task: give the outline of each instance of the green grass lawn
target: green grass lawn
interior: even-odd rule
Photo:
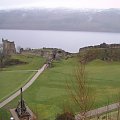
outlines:
[[[7,97],[11,94],[13,93],[25,84],[29,81],[36,72],[34,71],[24,71],[27,70],[36,70],[41,67],[44,63],[44,59],[43,58],[27,55],[26,56],[22,55],[15,55],[13,56],[12,57],[12,58],[16,58],[22,61],[28,62],[26,63],[28,64],[19,65],[15,65],[4,68],[1,72],[0,70],[0,92],[1,90],[0,95],[0,101],[4,100]]]
[[[20,65],[22,64],[18,65],[15,65],[4,68],[3,70],[37,70],[38,69],[44,64],[45,60],[44,58],[36,56],[28,55],[23,55],[17,54],[19,55],[13,55],[12,58],[15,59],[19,59],[19,60],[27,63],[28,64],[24,64]]]
[[[26,71],[29,70],[36,70],[40,68],[44,64],[45,60],[44,58],[28,55],[13,55],[15,56],[11,56],[13,57],[11,58],[18,59],[21,61],[27,62],[27,64],[19,65],[8,66],[8,67],[2,69],[2,71],[0,71],[0,101],[2,101],[6,98],[10,96],[12,94],[17,90],[19,89],[30,80],[30,78],[37,72],[35,71]],[[10,113],[4,109],[0,109],[0,120],[8,120],[10,117]]]
[[[7,111],[4,109],[0,109],[0,120],[10,120],[10,115],[9,111]]]
[[[17,90],[21,88],[19,87],[22,87],[25,83],[29,81],[29,79],[36,73],[34,72],[29,72],[31,71],[27,72],[29,71],[21,72],[17,72],[13,71],[15,72],[10,71],[12,72],[2,71],[0,73],[0,92],[1,90],[0,95],[0,101],[4,100],[4,99]]]
[[[26,90],[24,94],[24,96],[25,100],[30,107],[34,110],[41,119],[46,120],[54,120],[54,119],[57,114],[57,113],[61,112],[66,108],[77,111],[79,109],[71,102],[71,98],[68,94],[66,81],[71,84],[71,80],[72,80],[76,79],[73,77],[76,66],[77,65],[74,58],[66,60],[65,60],[63,60],[58,62],[54,62],[53,65],[54,67],[48,69],[41,75],[39,77],[33,84],[33,85]],[[92,62],[88,64],[87,64],[86,68],[87,78],[89,82],[89,85],[92,86],[94,91],[96,91],[95,98],[95,106],[93,107],[100,107],[107,104],[108,98],[110,103],[115,102],[119,90],[120,82],[120,62],[113,62],[109,63],[98,60],[96,60]],[[17,105],[18,98],[17,98],[6,106],[6,108],[12,107]]]

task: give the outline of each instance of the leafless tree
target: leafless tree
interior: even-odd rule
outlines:
[[[81,62],[80,60],[76,68],[75,73],[75,81],[76,82],[72,81],[72,85],[74,83],[77,85],[73,86],[71,86],[68,82],[67,85],[69,92],[71,95],[75,104],[79,107],[80,112],[79,116],[80,114],[80,120],[86,120],[87,116],[87,112],[92,109],[93,106],[95,101],[95,98],[91,90],[91,88],[88,84],[87,77],[86,79],[85,64],[86,62],[82,60]]]
[[[5,55],[2,53],[0,53],[0,69],[4,68],[3,67],[4,59],[5,59]]]

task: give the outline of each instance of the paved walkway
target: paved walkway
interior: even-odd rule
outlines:
[[[96,109],[92,110],[87,112],[86,116],[88,117],[99,116],[104,113],[109,112],[118,108],[119,106],[120,108],[120,103],[116,103],[106,106]],[[80,120],[80,114],[79,114],[75,116],[76,119],[74,120]]]
[[[4,71],[0,71],[3,72],[37,72],[39,70],[2,70]]]
[[[44,64],[42,68],[38,70],[38,72],[30,79],[28,83],[23,86],[22,89],[24,91],[30,86],[33,84],[33,83],[43,71],[47,68],[47,64]],[[18,96],[19,96],[20,92],[20,90],[19,90],[12,95],[6,99],[2,102],[0,104],[0,108],[1,108],[7,104],[11,101]]]

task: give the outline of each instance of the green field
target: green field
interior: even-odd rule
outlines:
[[[0,95],[0,101],[7,97],[12,93],[17,90],[21,87],[23,86],[21,85],[23,85],[27,82],[28,82],[31,77],[36,73],[34,72],[26,71],[24,72],[20,71],[22,72],[17,71],[19,72],[15,71],[17,72],[13,71],[14,72],[10,71],[12,72],[8,71],[9,72],[5,71],[1,71],[3,72],[0,72],[0,92],[1,90]]]
[[[3,70],[37,70],[38,69],[44,64],[45,60],[44,58],[30,55],[21,55],[17,54],[19,55],[13,55],[12,58],[15,59],[19,59],[19,60],[27,63],[28,64],[19,65],[15,65],[4,68]]]
[[[29,81],[32,76],[36,73],[36,71],[32,71],[33,70],[36,70],[42,66],[44,62],[44,59],[39,57],[30,56],[16,55],[11,57],[14,57],[12,58],[18,59],[22,61],[23,61],[28,63],[23,65],[18,65],[10,66],[5,68],[1,71],[0,72],[0,92],[1,90],[0,95],[0,101],[4,100],[6,98],[12,94],[14,92],[22,87],[25,83]],[[26,71],[28,70],[32,70],[31,71]]]
[[[69,108],[74,111],[78,111],[78,108],[71,102],[71,98],[68,94],[66,82],[71,83],[71,80],[75,81],[74,80],[74,73],[77,64],[74,58],[71,58],[71,59],[54,62],[53,65],[55,67],[49,68],[41,75],[39,77],[33,84],[32,86],[25,91],[24,96],[25,100],[30,107],[36,112],[39,117],[40,118],[44,120],[54,120],[54,117],[58,114],[56,113],[62,112],[64,108]],[[119,91],[120,81],[120,62],[104,62],[100,60],[96,60],[92,62],[91,62],[86,65],[86,70],[87,78],[89,82],[89,85],[92,87],[96,94],[95,95],[95,108],[102,106],[107,104],[108,98],[110,103],[115,102]],[[7,108],[12,107],[17,105],[18,98],[17,98],[6,106],[5,108]]]

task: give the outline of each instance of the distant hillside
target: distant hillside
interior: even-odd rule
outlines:
[[[18,9],[14,10],[0,10],[0,29],[20,29],[39,30],[62,30],[81,31],[90,31],[109,32],[120,32],[120,23],[119,25],[120,19],[120,9],[115,9],[97,10],[79,10],[61,9]]]
[[[81,61],[86,62],[92,61],[92,60],[96,59],[100,59],[106,61],[120,61],[120,44],[108,44],[104,43],[99,45],[94,46],[90,46],[82,48],[80,48],[79,53],[81,60]]]

